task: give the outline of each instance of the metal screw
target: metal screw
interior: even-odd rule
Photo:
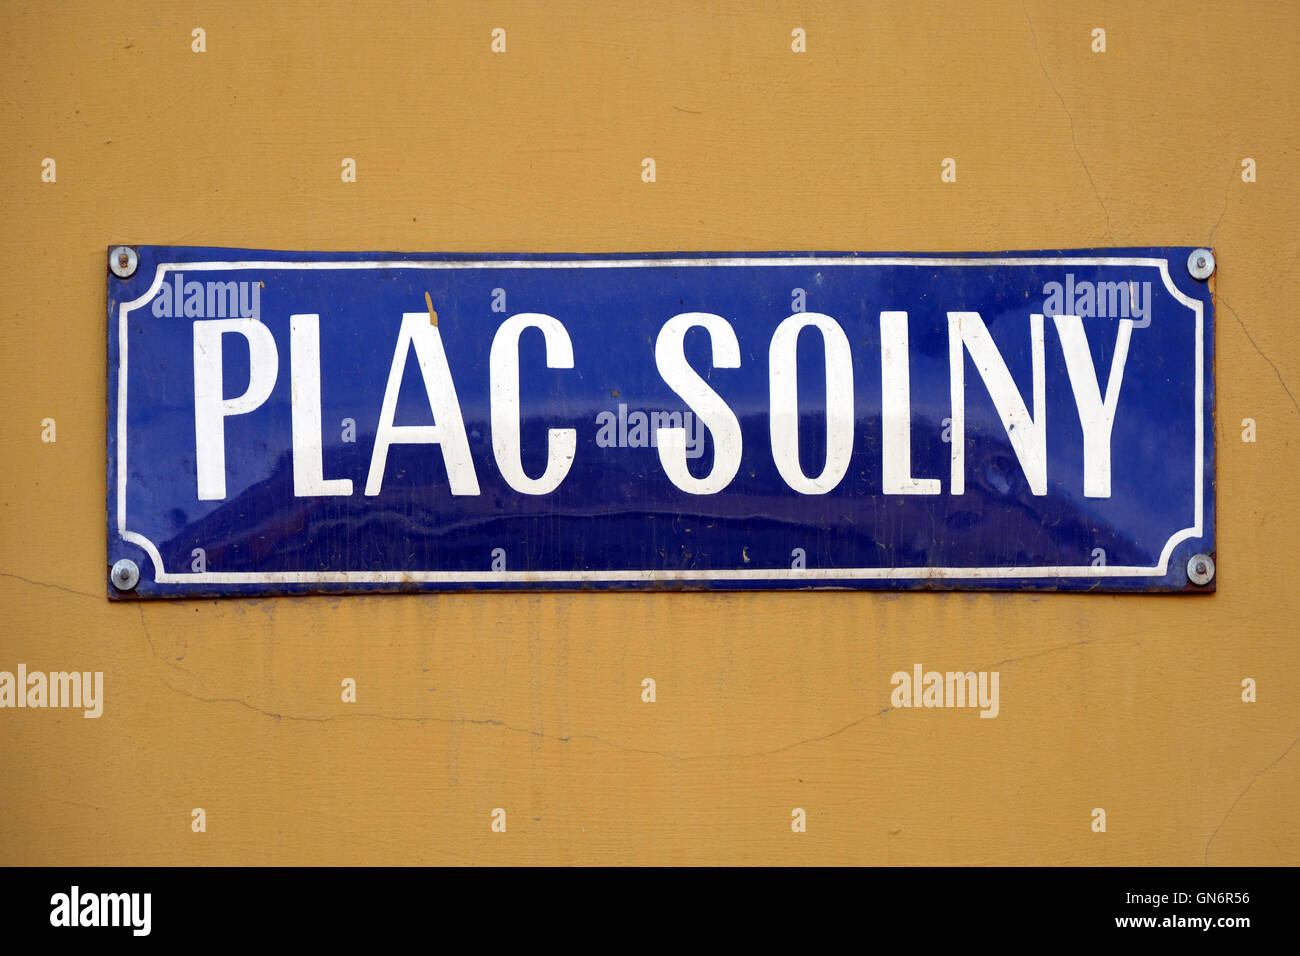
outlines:
[[[1206,554],[1194,554],[1189,560],[1187,570],[1189,580],[1194,584],[1202,586],[1207,585],[1213,578],[1215,574],[1215,564],[1213,558]]]
[[[111,574],[111,580],[115,587],[123,591],[128,591],[134,589],[139,580],[139,570],[135,562],[129,559],[120,559],[114,564]]]
[[[1213,254],[1209,249],[1200,248],[1192,251],[1188,259],[1188,270],[1192,277],[1200,281],[1205,281],[1213,274],[1215,267],[1215,262]]]
[[[138,265],[138,257],[135,250],[127,246],[119,246],[111,249],[109,253],[109,268],[117,276],[124,279],[134,274]]]

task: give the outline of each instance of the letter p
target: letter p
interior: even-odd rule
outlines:
[[[259,407],[270,395],[278,377],[278,353],[271,331],[255,318],[195,321],[193,332],[194,386],[197,488],[199,500],[220,500],[226,497],[224,417],[247,413]],[[224,333],[237,333],[245,337],[249,347],[249,384],[242,395],[228,399],[223,397],[223,357],[222,342]]]

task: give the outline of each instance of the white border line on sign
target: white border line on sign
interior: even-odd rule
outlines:
[[[117,524],[121,538],[146,550],[154,563],[156,583],[179,584],[441,583],[664,582],[787,580],[1070,578],[1164,576],[1174,548],[1183,541],[1203,534],[1204,398],[1204,336],[1202,303],[1181,293],[1171,281],[1167,259],[1144,257],[1018,257],[940,258],[906,257],[859,259],[847,257],[729,257],[672,259],[421,261],[283,261],[275,260],[158,263],[152,285],[142,296],[120,305],[117,440]],[[1194,311],[1196,320],[1195,469],[1195,523],[1169,537],[1156,566],[947,567],[679,570],[499,572],[489,571],[239,572],[166,572],[157,546],[147,536],[126,529],[128,313],[153,299],[169,271],[406,269],[536,269],[655,267],[678,268],[773,265],[822,267],[923,266],[1138,266],[1158,269],[1167,292]]]

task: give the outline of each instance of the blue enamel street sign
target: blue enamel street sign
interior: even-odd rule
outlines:
[[[956,255],[761,254],[463,255],[302,253],[145,246],[117,253],[108,280],[108,551],[113,597],[508,588],[976,588],[1185,591],[1213,590],[1201,570],[1214,553],[1213,312],[1209,287],[1189,274],[1189,248],[1155,248]]]

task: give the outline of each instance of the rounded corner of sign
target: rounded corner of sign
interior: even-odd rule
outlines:
[[[172,264],[159,262],[154,264],[154,275],[147,289],[137,297],[128,301],[121,302],[118,306],[120,317],[124,320],[130,312],[150,302],[158,293],[162,286],[167,271]]]
[[[147,578],[142,567],[139,582],[136,588],[146,583],[155,584],[164,583],[169,576],[165,571],[160,551],[155,543],[149,538],[142,534],[119,528],[118,538],[122,541],[135,546],[147,555],[152,572],[152,578]],[[111,562],[122,555],[115,556],[110,548],[109,558]]]

